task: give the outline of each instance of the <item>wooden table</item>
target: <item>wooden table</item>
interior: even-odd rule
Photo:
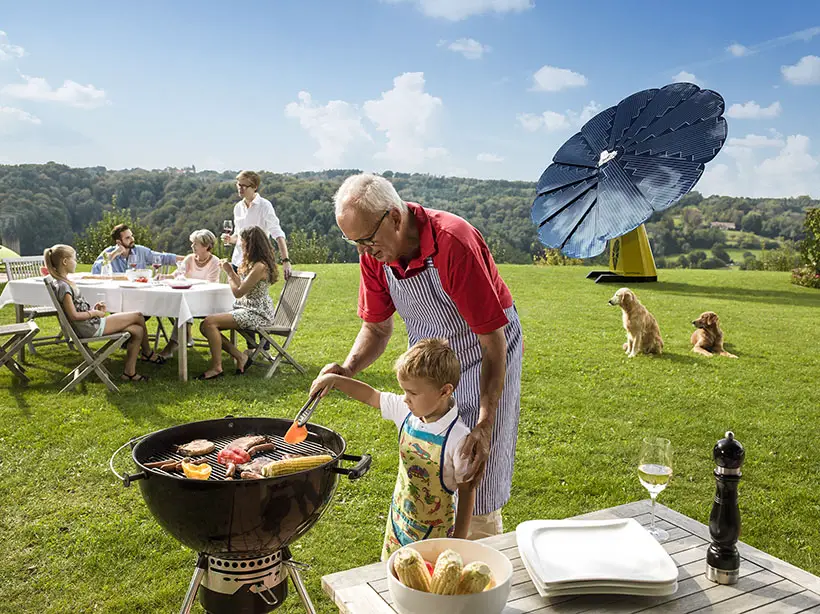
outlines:
[[[513,585],[504,614],[549,613],[625,613],[637,612],[668,613],[715,612],[720,613],[789,614],[801,612],[820,614],[820,578],[743,543],[737,543],[742,558],[739,583],[732,586],[716,585],[705,578],[705,558],[710,539],[707,526],[661,505],[656,505],[657,523],[670,532],[670,539],[664,546],[679,567],[679,585],[676,594],[663,597],[640,597],[616,595],[591,595],[571,597],[542,598],[538,594],[522,564],[516,545],[515,531],[481,540],[505,553],[514,564]],[[386,581],[386,569],[383,562],[322,577],[323,588],[344,614],[395,614]],[[650,501],[646,500],[578,516],[579,519],[604,519],[633,517],[642,524],[649,524]]]

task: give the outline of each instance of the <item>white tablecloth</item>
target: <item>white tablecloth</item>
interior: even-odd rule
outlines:
[[[177,318],[179,326],[198,317],[231,311],[235,299],[228,285],[215,283],[205,283],[193,285],[190,289],[175,289],[165,284],[140,284],[140,288],[124,287],[128,282],[106,281],[99,283],[90,283],[86,280],[78,279],[73,282],[78,286],[82,294],[92,306],[98,302],[105,302],[107,311],[114,312],[137,311],[145,315]],[[0,297],[0,306],[11,304],[41,306],[52,306],[41,277],[8,282]]]

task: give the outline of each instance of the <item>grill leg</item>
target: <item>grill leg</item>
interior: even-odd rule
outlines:
[[[208,556],[204,553],[200,553],[197,562],[196,569],[193,575],[183,604],[179,614],[190,614],[195,598],[208,564]]]
[[[297,568],[288,561],[284,563],[287,565],[289,575],[304,606],[307,613],[310,614],[316,614],[316,610],[307,592],[303,581]]]

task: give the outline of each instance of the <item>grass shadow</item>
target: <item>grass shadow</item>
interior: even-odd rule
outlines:
[[[720,299],[745,301],[797,306],[820,307],[820,292],[815,296],[799,292],[793,292],[742,288],[731,286],[711,286],[673,282],[657,282],[648,285],[654,290],[687,296],[696,295]]]

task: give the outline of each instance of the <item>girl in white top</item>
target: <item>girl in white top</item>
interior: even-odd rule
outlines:
[[[460,419],[452,396],[460,377],[460,363],[455,353],[443,339],[423,339],[402,355],[396,363],[397,379],[405,395],[377,391],[365,383],[336,374],[322,374],[312,383],[311,394],[336,387],[352,398],[381,409],[382,417],[395,423],[399,429],[399,470],[388,516],[382,553],[383,561],[399,548],[410,543],[430,538],[446,537],[467,538],[475,497],[473,485],[464,481],[472,469],[461,451],[469,429]]]

